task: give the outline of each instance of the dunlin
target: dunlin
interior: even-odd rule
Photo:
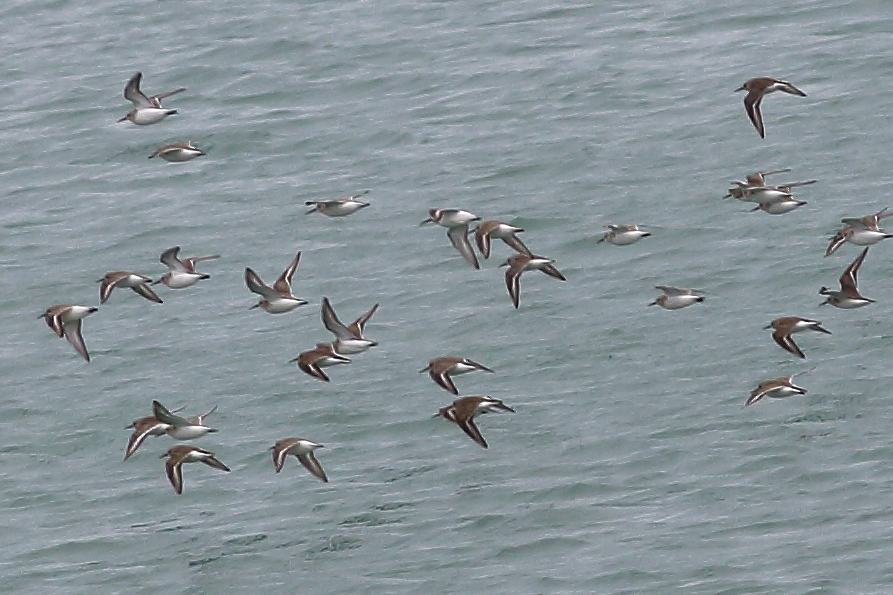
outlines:
[[[508,258],[507,261],[499,266],[508,266],[505,275],[505,282],[513,304],[516,309],[519,309],[520,297],[520,278],[522,273],[526,271],[538,270],[551,277],[564,281],[567,279],[562,274],[554,265],[554,260],[539,256],[523,254],[517,254]]]
[[[81,333],[82,319],[97,311],[99,308],[76,305],[54,305],[47,309],[39,318],[44,318],[47,324],[60,338],[65,337],[74,348],[87,362],[91,361]]]
[[[811,330],[825,333],[829,335],[833,333],[822,327],[820,322],[813,320],[802,318],[788,316],[790,317],[782,317],[774,320],[763,330],[773,329],[772,337],[778,345],[787,351],[801,358],[806,357],[793,340],[791,336],[794,333],[806,330]]]
[[[704,301],[704,297],[696,294],[690,289],[678,288],[670,286],[664,286],[660,285],[655,287],[664,292],[648,305],[658,305],[665,309],[672,310],[680,309],[696,303]]]
[[[857,285],[857,278],[858,272],[869,249],[867,246],[856,260],[849,265],[839,279],[840,287],[840,291],[833,291],[823,286],[818,293],[828,296],[825,302],[819,305],[829,304],[838,308],[845,309],[852,309],[861,307],[874,302],[874,300],[866,298],[859,293]]]
[[[209,427],[204,424],[204,419],[208,416],[212,414],[218,409],[215,405],[211,410],[204,414],[188,418],[185,418],[175,414],[166,408],[157,401],[153,400],[152,404],[153,410],[153,416],[162,423],[169,426],[165,433],[178,440],[190,440],[198,438],[210,433],[219,431]]]
[[[610,224],[606,226],[608,230],[596,243],[606,242],[620,246],[629,245],[639,241],[642,238],[651,236],[651,233],[640,229],[636,224],[624,224],[620,225]]]
[[[488,259],[491,251],[491,239],[500,239],[515,251],[522,254],[532,254],[529,250],[517,236],[516,234],[525,231],[521,228],[498,221],[491,220],[481,222],[475,230],[475,239],[479,250],[484,259]]]
[[[165,465],[167,475],[174,489],[177,494],[182,494],[183,485],[182,466],[185,463],[200,462],[212,467],[226,472],[230,472],[229,468],[217,459],[215,458],[214,453],[197,447],[184,445],[179,445],[171,448],[163,455],[158,458],[168,458]]]
[[[502,401],[486,396],[469,396],[455,400],[450,406],[442,408],[434,417],[442,417],[457,424],[471,439],[484,448],[489,447],[474,422],[474,416],[494,412],[516,412],[511,408],[505,405]]]
[[[893,212],[888,212],[888,206],[875,213],[859,218],[845,218],[841,219],[841,222],[847,225],[857,228],[861,228],[873,230],[879,230],[879,224],[882,219],[893,216]]]
[[[169,162],[178,163],[188,161],[197,157],[207,155],[204,151],[193,146],[191,141],[176,143],[164,146],[155,151],[148,159],[159,157]]]
[[[765,179],[766,176],[782,173],[788,173],[792,170],[789,168],[784,168],[780,169],[770,170],[751,173],[745,176],[745,182],[734,182],[740,187],[745,186],[758,187],[767,185]]]
[[[744,90],[748,91],[744,103],[747,114],[761,137],[765,139],[765,134],[762,116],[760,106],[764,96],[769,93],[776,91],[782,91],[789,94],[805,97],[807,95],[788,82],[776,79],[764,77],[758,77],[747,81],[735,92]]]
[[[798,395],[804,395],[808,392],[805,388],[794,385],[792,380],[796,377],[813,371],[815,368],[792,375],[771,380],[767,380],[760,383],[757,388],[752,391],[744,405],[746,407],[755,403],[765,397],[776,398],[783,398]]]
[[[893,237],[893,235],[887,233],[879,227],[880,221],[885,218],[891,216],[893,212],[888,212],[886,207],[876,213],[860,218],[845,218],[840,221],[846,225],[832,237],[825,253],[826,257],[837,251],[843,243],[848,242],[862,246],[869,246],[877,243],[884,239]]]
[[[734,188],[730,188],[728,192],[723,198],[733,197],[744,202],[754,202],[759,203],[773,200],[790,198],[792,188],[814,184],[818,181],[816,179],[788,183],[785,185],[774,186],[758,185],[750,185],[743,182],[735,181],[738,186]],[[776,172],[766,172],[767,174]]]
[[[137,72],[128,82],[124,91],[124,97],[133,103],[134,108],[118,121],[129,121],[137,125],[149,125],[159,122],[169,115],[178,114],[177,110],[164,108],[161,103],[162,99],[186,90],[181,88],[168,92],[148,97],[140,90],[140,85],[142,76],[141,72]]]
[[[285,313],[294,309],[299,306],[305,305],[309,302],[293,295],[291,285],[293,276],[300,262],[301,252],[298,252],[290,264],[271,287],[264,284],[260,277],[250,268],[245,269],[245,281],[249,290],[264,297],[251,309],[259,307],[271,314]]]
[[[478,216],[464,210],[452,209],[430,209],[428,218],[421,222],[422,225],[433,222],[448,229],[447,234],[452,246],[476,269],[480,268],[477,258],[468,238],[469,228],[469,223],[481,220]]]
[[[350,326],[346,326],[339,320],[328,299],[324,297],[322,303],[321,317],[325,327],[336,336],[336,340],[332,344],[335,351],[340,354],[349,355],[361,353],[379,343],[366,339],[363,335],[365,325],[378,308],[379,304],[375,304],[372,308],[353,322]]]
[[[276,473],[281,471],[288,455],[294,455],[307,470],[313,475],[327,484],[328,480],[324,471],[314,454],[314,450],[325,447],[323,445],[307,440],[300,438],[294,437],[280,440],[271,448],[273,461]]]
[[[99,292],[101,304],[106,302],[115,288],[129,288],[146,299],[158,303],[163,303],[161,299],[156,295],[148,285],[153,280],[142,275],[124,271],[109,272],[98,282],[101,283]]]
[[[316,378],[327,382],[330,381],[329,377],[323,372],[321,368],[328,367],[340,364],[349,364],[351,360],[335,351],[332,343],[318,343],[314,349],[302,353],[296,358],[292,359],[289,363],[297,362],[298,367],[307,374]]]
[[[125,454],[124,461],[134,454],[148,436],[158,436],[165,435],[171,426],[160,421],[155,416],[147,416],[133,421],[130,425],[125,428],[134,430],[129,440]],[[169,412],[176,413],[184,408],[180,407]]]
[[[323,201],[306,201],[304,205],[313,207],[305,214],[310,214],[314,212],[319,212],[330,217],[343,217],[351,214],[365,207],[370,206],[370,203],[360,201],[359,199],[369,193],[369,189],[358,194],[343,198]]]
[[[201,260],[214,259],[218,256],[198,257],[188,259],[180,260],[178,256],[180,249],[178,245],[163,252],[159,261],[169,267],[169,272],[153,283],[153,285],[161,283],[173,289],[180,289],[188,287],[200,280],[209,279],[210,275],[197,273],[194,267],[195,263]]]
[[[195,267],[198,262],[214,260],[221,258],[219,254],[214,254],[216,255],[212,255],[197,257],[191,257],[180,259],[181,264],[186,267],[189,272],[193,273],[197,273]]]
[[[452,380],[450,375],[459,375],[477,370],[494,373],[494,371],[476,362],[466,358],[447,356],[443,356],[431,360],[426,368],[419,371],[419,373],[428,372],[433,381],[446,390],[457,396],[459,393]]]
[[[805,201],[798,200],[789,195],[787,197],[777,198],[770,200],[762,201],[750,211],[753,212],[761,210],[769,214],[776,215],[787,213],[808,203]]]

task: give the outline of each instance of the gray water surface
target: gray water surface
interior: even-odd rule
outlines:
[[[861,272],[860,289],[878,303],[852,312],[819,307],[818,287],[833,284],[859,251],[852,244],[823,259],[824,247],[844,216],[863,216],[889,205],[892,122],[889,118],[892,16],[884,3],[865,1],[539,3],[535,2],[331,2],[137,1],[89,3],[38,0],[3,4],[0,98],[0,293],[5,335],[0,347],[1,590],[12,593],[890,593],[893,589],[893,447],[889,445],[893,272],[887,243],[871,248]],[[537,253],[556,259],[566,284],[532,271],[523,275],[521,309],[513,310],[499,265],[510,253],[500,241],[476,272],[450,247],[442,227],[418,226],[432,207],[461,208],[525,228],[524,241]],[[98,304],[96,278],[120,268],[158,277],[165,271],[157,255],[175,244],[187,255],[222,254],[199,268],[212,278],[186,290],[159,289],[162,306],[120,289],[84,325],[89,365],[36,318],[52,303]],[[129,461],[121,462],[131,420],[150,414],[152,398],[195,414],[220,406],[207,422],[220,430],[193,443],[214,452],[233,472],[188,464],[182,497],[172,492],[159,457],[174,441],[151,437]],[[482,450],[451,423],[430,417],[454,398],[418,372],[432,357],[467,356],[497,371],[456,377],[460,392],[501,398],[518,412],[478,420],[491,448]],[[323,295],[348,322],[380,302],[366,334],[381,344],[318,382],[287,361],[329,336],[318,318]],[[781,217],[748,212],[750,205],[722,198],[731,179],[777,166],[794,168],[781,179],[820,179],[796,194],[809,204]],[[312,304],[278,317],[256,310],[241,276],[247,265],[272,282],[299,249],[303,254],[293,289]],[[165,103],[181,112],[151,127],[115,122],[131,108],[121,95],[125,81],[139,69],[148,94],[188,87]],[[790,79],[808,98],[773,93],[763,104],[767,139],[757,136],[734,89],[755,75]],[[330,484],[313,479],[292,457],[276,476],[267,448],[288,435],[316,440]],[[818,318],[834,335],[798,334],[805,363],[778,348],[763,327],[782,314]],[[741,406],[759,381],[815,368],[797,380],[808,396]],[[366,190],[372,206],[341,220],[305,214],[304,203]],[[706,302],[674,312],[647,307],[659,284],[701,289]],[[647,225],[653,236],[627,248],[596,243],[606,223]],[[193,139],[209,154],[184,165],[146,159],[162,144]]]

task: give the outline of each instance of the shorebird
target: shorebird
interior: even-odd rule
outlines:
[[[47,324],[60,338],[65,337],[74,348],[87,362],[91,361],[81,333],[82,319],[97,311],[96,307],[63,304],[52,306],[37,318],[44,318]]]
[[[429,209],[429,217],[421,222],[421,226],[432,222],[447,228],[447,235],[453,247],[476,269],[480,268],[477,258],[468,238],[469,228],[469,223],[481,220],[479,217],[467,211],[456,209]]]
[[[633,244],[643,238],[651,236],[651,233],[641,230],[636,224],[624,224],[620,225],[610,224],[606,226],[608,230],[596,243],[606,242],[620,246]]]
[[[867,246],[863,251],[845,270],[839,279],[840,287],[840,291],[833,291],[823,286],[818,293],[828,296],[825,302],[819,305],[829,304],[838,308],[845,309],[852,309],[864,306],[874,302],[873,300],[866,298],[859,293],[857,286],[857,278],[858,272],[869,249]]]
[[[158,436],[165,435],[171,426],[160,421],[155,416],[147,416],[133,421],[130,425],[125,428],[134,430],[128,442],[124,459],[125,461],[134,454],[148,436]],[[170,413],[176,413],[182,410],[183,406],[170,411]]]
[[[332,343],[317,343],[315,348],[311,350],[303,352],[297,357],[289,361],[289,363],[297,362],[298,367],[307,374],[321,380],[328,382],[330,381],[329,377],[323,372],[321,368],[341,364],[347,364],[351,362],[350,359],[336,352]]]
[[[752,391],[744,405],[746,407],[755,403],[765,397],[776,398],[783,398],[798,395],[804,395],[808,392],[805,388],[797,386],[793,384],[793,379],[798,376],[808,373],[816,369],[815,368],[792,375],[771,380],[767,380],[760,383],[757,388]]]
[[[321,465],[314,455],[314,450],[325,447],[323,445],[307,440],[300,438],[294,437],[280,440],[271,448],[273,461],[276,473],[281,471],[288,455],[294,455],[305,468],[313,475],[325,483],[329,482]]]
[[[164,108],[161,104],[161,100],[172,95],[182,92],[186,88],[181,88],[168,92],[148,97],[140,90],[140,85],[142,76],[141,72],[136,72],[126,85],[123,96],[134,104],[134,108],[117,122],[129,121],[137,125],[149,125],[159,122],[169,115],[178,114],[177,110]]]
[[[789,94],[805,97],[807,95],[788,82],[777,79],[762,77],[747,80],[736,92],[744,90],[749,91],[745,97],[744,103],[747,114],[760,136],[765,139],[765,134],[762,116],[760,106],[764,96],[775,91],[782,91]]]
[[[114,288],[129,288],[146,299],[158,303],[163,303],[161,299],[156,295],[148,285],[152,280],[145,276],[125,271],[109,272],[101,279],[97,282],[101,283],[99,292],[101,305],[107,302]]]
[[[257,304],[253,305],[250,309],[259,307],[271,314],[285,313],[294,309],[299,306],[305,305],[309,302],[293,295],[291,285],[293,276],[300,262],[301,252],[298,252],[289,265],[279,277],[272,287],[266,285],[256,273],[250,268],[246,268],[244,276],[246,284],[249,290],[264,297]]]
[[[499,266],[508,266],[505,275],[506,285],[513,304],[516,310],[519,308],[520,298],[520,277],[524,271],[538,270],[551,277],[564,281],[567,279],[562,274],[554,265],[554,260],[539,256],[524,254],[517,254],[508,258],[507,261]]]
[[[680,309],[696,303],[705,301],[703,297],[695,294],[692,290],[661,285],[655,287],[665,293],[656,298],[649,306],[658,305],[665,309],[671,310]]]
[[[474,422],[474,416],[492,412],[516,412],[511,408],[505,405],[502,401],[486,396],[471,396],[457,399],[450,405],[441,409],[433,417],[442,417],[457,424],[471,439],[484,448],[489,447]]]
[[[166,408],[154,399],[152,403],[153,411],[153,416],[160,422],[169,426],[165,431],[171,437],[178,440],[190,440],[198,438],[210,433],[219,431],[209,427],[204,424],[204,419],[215,412],[217,408],[216,404],[211,410],[204,414],[188,418],[185,418],[175,414]]]
[[[371,204],[357,200],[369,193],[369,189],[358,194],[343,198],[323,201],[306,201],[304,205],[313,207],[305,213],[310,214],[314,212],[319,212],[330,217],[343,217],[351,214]]]
[[[773,329],[772,337],[778,345],[787,351],[801,358],[806,357],[793,340],[791,336],[793,333],[800,332],[804,330],[812,330],[825,333],[829,335],[833,333],[822,327],[820,322],[813,320],[802,318],[788,316],[790,317],[782,317],[774,320],[763,330]]]
[[[476,362],[466,358],[447,356],[443,356],[431,360],[426,368],[419,371],[419,373],[428,372],[433,381],[446,390],[457,396],[459,393],[452,380],[450,375],[459,375],[478,370],[494,373],[494,371]]]
[[[375,304],[371,309],[359,317],[349,326],[345,326],[337,317],[328,299],[324,297],[322,303],[321,317],[325,327],[337,337],[332,345],[335,351],[344,355],[350,355],[365,352],[368,348],[379,345],[374,341],[366,339],[363,335],[365,325],[376,311],[380,304]]]
[[[761,210],[769,214],[776,215],[787,213],[807,203],[806,201],[797,200],[789,194],[785,197],[781,197],[759,202],[757,206],[750,211],[753,212]]]
[[[524,229],[494,220],[480,222],[475,230],[475,240],[479,250],[484,259],[488,259],[490,255],[492,239],[501,239],[506,244],[518,253],[531,255],[531,253],[521,240],[515,235],[524,231]]]
[[[834,253],[845,241],[862,246],[870,246],[893,236],[887,233],[879,227],[880,221],[885,218],[891,216],[893,212],[888,212],[886,207],[876,213],[859,218],[844,218],[840,221],[846,225],[832,237],[825,253],[826,257]]]
[[[178,163],[188,161],[197,157],[207,155],[204,151],[193,146],[191,141],[176,143],[164,146],[155,151],[148,159],[159,157],[169,162]]]
[[[732,181],[739,187],[763,187],[767,185],[765,180],[766,176],[782,173],[788,173],[792,170],[789,168],[778,169],[763,171],[746,174],[744,182],[738,181]]]
[[[169,272],[153,283],[153,285],[161,283],[173,289],[179,289],[188,287],[203,279],[209,279],[210,275],[197,273],[195,270],[195,263],[204,260],[217,259],[219,255],[200,257],[196,257],[180,260],[178,256],[180,249],[178,245],[163,252],[159,261],[169,267]]]
[[[230,473],[230,469],[217,459],[215,458],[214,453],[194,446],[179,445],[171,448],[163,455],[159,458],[168,458],[165,465],[167,475],[174,489],[177,494],[182,494],[183,484],[182,467],[183,463],[200,462],[212,467]]]

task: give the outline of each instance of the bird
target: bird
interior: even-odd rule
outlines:
[[[748,79],[736,92],[744,90],[748,92],[744,100],[746,112],[761,138],[766,138],[760,106],[764,96],[769,93],[776,91],[780,91],[797,96],[806,97],[805,93],[795,87],[789,82],[777,79],[765,77]]]
[[[314,455],[314,450],[325,447],[323,445],[307,440],[300,438],[294,437],[280,440],[271,448],[274,466],[276,473],[281,472],[288,454],[294,455],[305,468],[313,475],[325,483],[329,483],[327,477],[321,465]]]
[[[86,361],[90,362],[90,356],[85,345],[81,330],[83,319],[96,312],[99,308],[76,305],[61,304],[52,306],[37,318],[44,318],[46,323],[60,338],[65,337],[74,348]]]
[[[457,396],[459,393],[450,376],[463,374],[477,370],[493,373],[495,372],[491,369],[481,364],[467,358],[448,356],[442,356],[431,360],[426,368],[419,371],[419,373],[428,372],[432,380],[446,390]]]
[[[789,194],[785,197],[779,197],[759,202],[757,206],[750,211],[753,212],[761,210],[769,214],[776,215],[787,213],[808,203],[805,201],[797,200]]]
[[[321,380],[328,382],[330,381],[329,377],[322,371],[322,368],[340,364],[350,364],[351,360],[335,351],[333,344],[329,343],[317,343],[315,348],[311,350],[303,352],[297,357],[289,361],[289,363],[297,362],[298,367],[307,374]]]
[[[620,225],[610,224],[606,226],[608,230],[596,243],[606,242],[620,246],[633,244],[643,238],[651,236],[651,233],[640,229],[636,224],[622,224]]]
[[[301,252],[298,252],[289,265],[279,277],[272,287],[266,285],[256,273],[250,268],[246,268],[244,276],[246,284],[249,290],[264,297],[257,304],[253,305],[250,309],[259,307],[269,313],[275,314],[288,312],[300,306],[310,303],[293,295],[291,285],[293,276],[300,262]]]
[[[844,218],[840,221],[846,225],[832,237],[825,253],[826,257],[834,253],[845,241],[862,246],[874,245],[884,239],[893,237],[893,235],[887,233],[879,227],[880,221],[885,218],[891,216],[893,212],[887,212],[889,208],[885,207],[876,213],[859,218]]]
[[[826,300],[819,305],[829,304],[838,308],[845,309],[852,309],[864,306],[874,302],[874,300],[866,298],[859,293],[857,285],[857,278],[858,272],[870,248],[866,247],[862,252],[845,270],[839,279],[840,291],[833,291],[824,286],[819,290],[819,294],[828,296]]]
[[[117,122],[129,121],[137,125],[149,125],[159,122],[169,115],[178,114],[177,110],[164,108],[161,104],[161,100],[172,95],[182,92],[186,88],[181,88],[168,92],[148,97],[140,90],[140,85],[142,76],[142,72],[138,72],[125,84],[124,97],[133,103],[135,109],[131,110]]]
[[[165,435],[171,426],[160,421],[155,416],[147,416],[133,421],[130,425],[125,428],[134,430],[128,442],[124,458],[125,461],[134,454],[148,436],[158,436]],[[182,410],[183,406],[169,411],[172,413],[176,413]]]
[[[562,281],[566,281],[565,277],[554,265],[554,260],[540,256],[525,254],[515,254],[507,259],[500,267],[504,266],[508,267],[505,274],[505,280],[508,291],[515,309],[519,309],[520,297],[520,278],[522,273],[526,271],[538,270],[551,277],[558,279]]]
[[[523,254],[532,254],[529,250],[517,236],[517,234],[523,232],[523,229],[500,221],[492,220],[480,222],[475,230],[475,240],[479,250],[484,259],[488,259],[490,255],[492,239],[502,239],[504,243],[517,252]]]
[[[158,303],[163,303],[161,299],[151,289],[148,284],[153,282],[150,278],[134,273],[125,271],[109,272],[104,277],[98,281],[100,284],[100,303],[103,304],[108,300],[112,292],[116,288],[129,288],[139,295],[150,301]]]
[[[432,222],[447,228],[447,236],[453,246],[473,268],[479,269],[480,265],[468,238],[469,228],[469,222],[480,221],[479,217],[467,211],[456,209],[429,209],[429,217],[421,222],[421,226]]]
[[[183,463],[200,462],[212,467],[230,473],[230,469],[216,458],[214,453],[197,447],[184,445],[179,445],[170,448],[167,452],[158,458],[168,458],[165,465],[166,472],[172,486],[177,494],[182,494],[183,484],[182,467]]]
[[[820,322],[813,320],[798,317],[789,316],[778,318],[772,321],[764,330],[773,329],[772,337],[778,345],[787,351],[801,358],[806,357],[793,340],[791,336],[793,333],[800,332],[804,330],[812,330],[825,333],[829,335],[833,333],[822,327]]]
[[[691,289],[675,288],[677,287],[659,285],[655,287],[664,292],[648,305],[658,305],[665,309],[672,310],[679,309],[704,301],[704,297],[697,295]]]
[[[442,408],[433,417],[442,417],[457,424],[470,438],[486,450],[488,445],[474,422],[474,416],[492,412],[515,412],[515,410],[507,406],[500,400],[494,399],[488,396],[469,396],[458,399],[448,406]]]
[[[363,335],[365,325],[378,308],[380,304],[375,304],[371,309],[359,317],[349,326],[345,326],[338,318],[327,297],[323,297],[321,315],[325,327],[337,337],[332,345],[335,351],[343,355],[350,355],[360,353],[379,344],[374,341],[366,339]]]
[[[195,272],[195,263],[204,260],[217,259],[219,255],[200,257],[196,257],[180,260],[178,256],[180,249],[178,245],[163,252],[159,261],[169,267],[169,271],[156,281],[152,283],[153,285],[161,283],[173,289],[180,289],[188,287],[200,280],[209,279],[210,275]]]
[[[214,433],[219,431],[209,427],[204,424],[204,419],[215,412],[218,406],[214,406],[211,410],[204,414],[188,418],[185,418],[175,414],[166,408],[155,399],[152,403],[153,411],[153,416],[162,423],[169,427],[164,432],[176,440],[190,440],[198,438],[210,433]]]
[[[370,203],[358,200],[370,192],[366,190],[360,193],[343,198],[323,201],[306,201],[305,206],[313,206],[305,214],[310,214],[314,212],[319,212],[330,217],[343,217],[351,214],[363,208],[370,206]]]
[[[797,386],[793,384],[793,379],[798,376],[808,373],[816,369],[813,368],[809,370],[788,376],[761,382],[750,394],[744,405],[746,407],[755,403],[765,397],[776,398],[783,398],[798,395],[804,395],[808,392],[805,388]]]
[[[178,163],[188,161],[200,156],[205,156],[206,153],[192,145],[192,141],[187,141],[164,146],[155,151],[148,159],[159,157],[169,162]]]

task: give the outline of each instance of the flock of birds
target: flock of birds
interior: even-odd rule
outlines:
[[[524,272],[537,270],[555,279],[567,281],[552,259],[534,254],[517,236],[525,230],[498,220],[486,220],[462,209],[431,209],[422,224],[433,223],[446,228],[450,243],[475,270],[481,267],[470,238],[471,233],[482,259],[490,258],[492,240],[500,239],[515,252],[504,261],[506,287],[514,309],[520,308],[520,278]],[[321,381],[331,381],[323,369],[352,362],[350,358],[378,344],[364,336],[365,327],[380,305],[376,304],[347,326],[339,319],[327,297],[322,299],[322,325],[336,337],[330,342],[321,342],[291,360],[301,371]],[[420,373],[428,372],[433,382],[459,398],[434,414],[458,425],[478,446],[489,447],[475,423],[475,417],[487,413],[515,411],[498,399],[482,395],[461,397],[451,377],[475,371],[494,372],[484,365],[463,357],[444,356],[433,359]],[[184,289],[211,277],[196,270],[197,263],[218,259],[220,255],[181,258],[179,245],[163,251],[159,259],[169,270],[155,282],[147,276],[129,271],[108,272],[100,282],[100,304],[106,304],[115,288],[128,288],[149,301],[163,303],[151,286],[162,284],[173,290]],[[204,423],[217,407],[200,416],[185,417],[153,400],[152,415],[134,420],[123,460],[129,459],[149,436],[167,435],[177,440],[192,440],[217,431]],[[791,170],[779,169],[746,175],[745,181],[734,181],[726,197],[756,204],[754,209],[775,215],[786,213],[806,203],[793,197],[792,188],[816,183],[810,180],[770,186],[765,177]],[[268,286],[252,268],[245,268],[244,279],[248,290],[262,297],[253,307],[271,314],[284,314],[310,302],[294,295],[291,283],[302,257],[299,251],[275,282]],[[125,86],[124,97],[135,106],[120,120],[143,126],[158,123],[178,111],[164,107],[161,100],[186,90],[182,88],[148,97],[140,89],[142,75],[138,71]],[[82,335],[82,320],[99,309],[92,306],[62,304],[49,307],[41,316],[58,337],[64,337],[87,362],[91,360]],[[824,256],[830,256],[846,242],[866,247],[892,236],[880,228],[880,221],[891,214],[886,209],[864,217],[843,219],[844,227],[833,236]],[[271,448],[275,472],[280,473],[288,455],[294,455],[310,473],[325,483],[329,481],[314,452],[324,445],[297,436],[278,440]],[[768,78],[755,78],[744,82],[746,113],[762,138],[766,138],[760,104],[765,95],[775,91],[806,97],[804,93],[786,81]],[[210,451],[190,445],[176,445],[166,451],[166,473],[177,495],[183,492],[182,464],[197,461],[222,471],[231,471]],[[840,291],[820,288],[826,304],[845,309],[858,308],[874,302],[858,293],[857,274],[868,252],[867,247],[840,277]],[[806,358],[791,336],[807,329],[832,334],[817,321],[790,315],[773,320],[768,326],[776,343],[794,356]],[[362,200],[367,192],[333,200],[307,202],[307,214],[318,212],[331,217],[346,217],[370,205]],[[809,371],[762,382],[746,400],[745,407],[767,397],[778,398],[807,393],[792,381]],[[704,301],[704,297],[689,289],[660,285],[661,294],[650,304],[674,311]],[[599,241],[624,247],[652,235],[634,224],[610,225]],[[189,141],[161,147],[151,155],[172,162],[184,162],[206,154]]]

